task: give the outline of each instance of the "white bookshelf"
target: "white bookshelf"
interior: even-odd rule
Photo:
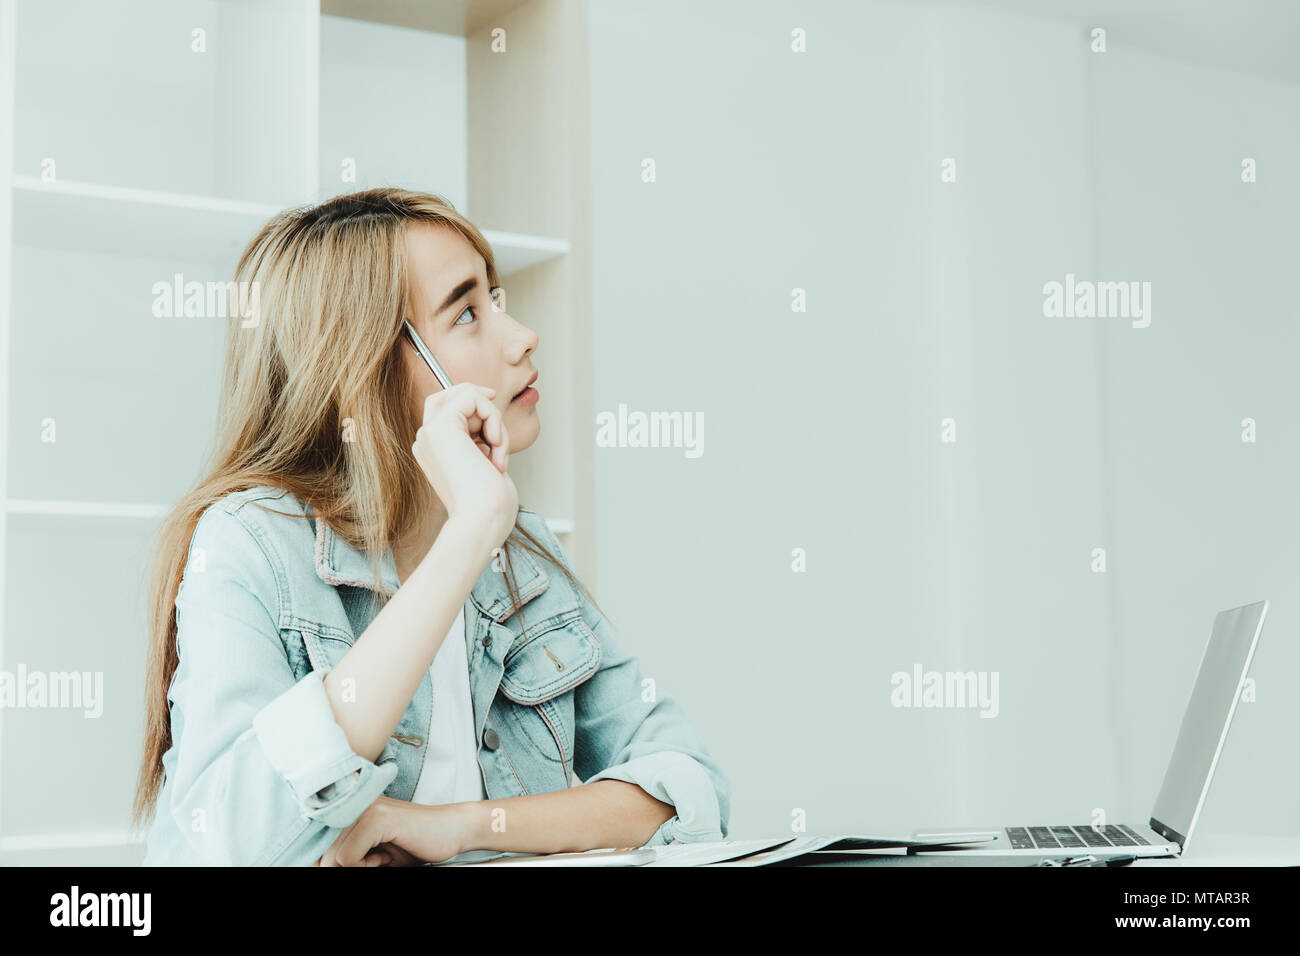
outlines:
[[[161,515],[194,481],[212,435],[225,330],[221,320],[157,319],[150,310],[152,284],[180,272],[188,279],[228,281],[241,249],[269,215],[372,183],[339,184],[328,179],[363,104],[335,95],[338,83],[356,83],[389,45],[412,50],[431,43],[461,50],[461,74],[413,75],[408,102],[389,96],[394,121],[381,124],[391,140],[359,144],[371,173],[383,179],[386,158],[430,149],[426,130],[407,143],[397,118],[420,107],[423,83],[442,83],[438,93],[466,110],[465,36],[374,24],[322,16],[318,0],[134,0],[126,6],[90,0],[0,0],[0,182],[0,348],[0,502],[0,669],[102,670],[109,702],[98,721],[51,709],[0,711],[0,864],[138,863],[144,847],[128,838],[126,823],[139,757],[147,602],[142,589],[148,539]],[[512,313],[521,301],[563,312],[544,280],[571,257],[570,238],[561,234],[483,228],[508,286]],[[555,534],[575,535],[572,493],[573,476],[554,455],[517,480],[526,506],[543,509]],[[484,227],[469,206],[469,142],[463,124],[458,137],[435,139],[439,151],[412,169],[444,169],[450,178],[394,182],[442,193]],[[523,3],[507,0],[485,7],[508,15]],[[56,441],[41,441],[45,420],[55,422]],[[455,9],[468,31],[472,20],[464,3]],[[195,29],[204,30],[205,51],[194,51]],[[50,760],[50,739],[61,739],[58,760]],[[501,215],[491,225],[516,225]]]

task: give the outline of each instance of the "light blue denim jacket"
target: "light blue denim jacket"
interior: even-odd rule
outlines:
[[[376,763],[353,752],[323,689],[322,677],[344,656],[372,619],[370,563],[283,489],[261,487],[228,495],[205,511],[197,525],[176,603],[179,663],[170,686],[172,745],[163,758],[165,775],[143,865],[311,865],[380,794],[409,801],[416,787],[430,734],[433,686],[428,671]],[[618,645],[607,619],[555,569],[511,544],[510,552],[527,632],[521,636],[502,572],[486,566],[464,606],[466,648],[479,763],[488,800],[560,790],[580,782],[615,779],[633,783],[676,810],[644,845],[725,839],[730,811],[730,784],[674,700],[663,693],[643,695],[643,676],[635,659]],[[538,514],[521,508],[519,522],[573,570],[564,549]],[[399,587],[391,550],[384,557],[382,582],[390,593]]]

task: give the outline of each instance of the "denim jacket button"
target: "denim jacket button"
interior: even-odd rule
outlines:
[[[483,742],[487,750],[495,750],[499,745],[499,738],[497,733],[494,729],[489,727],[484,733]]]

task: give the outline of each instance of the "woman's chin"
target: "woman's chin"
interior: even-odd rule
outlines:
[[[513,455],[529,448],[536,440],[540,432],[540,419],[534,411],[521,417],[517,420],[509,423],[508,428],[510,439],[510,446],[509,453]]]

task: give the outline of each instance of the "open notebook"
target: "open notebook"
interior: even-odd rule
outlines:
[[[465,860],[465,854],[431,866],[536,865],[659,866],[762,866],[821,851],[834,852],[890,852],[904,855],[914,848],[929,848],[958,845],[951,842],[889,837],[836,836],[773,837],[761,840],[732,840],[711,842],[677,843],[650,848],[607,848],[582,852],[539,855],[474,851],[485,855]],[[973,839],[962,843],[982,842]]]

